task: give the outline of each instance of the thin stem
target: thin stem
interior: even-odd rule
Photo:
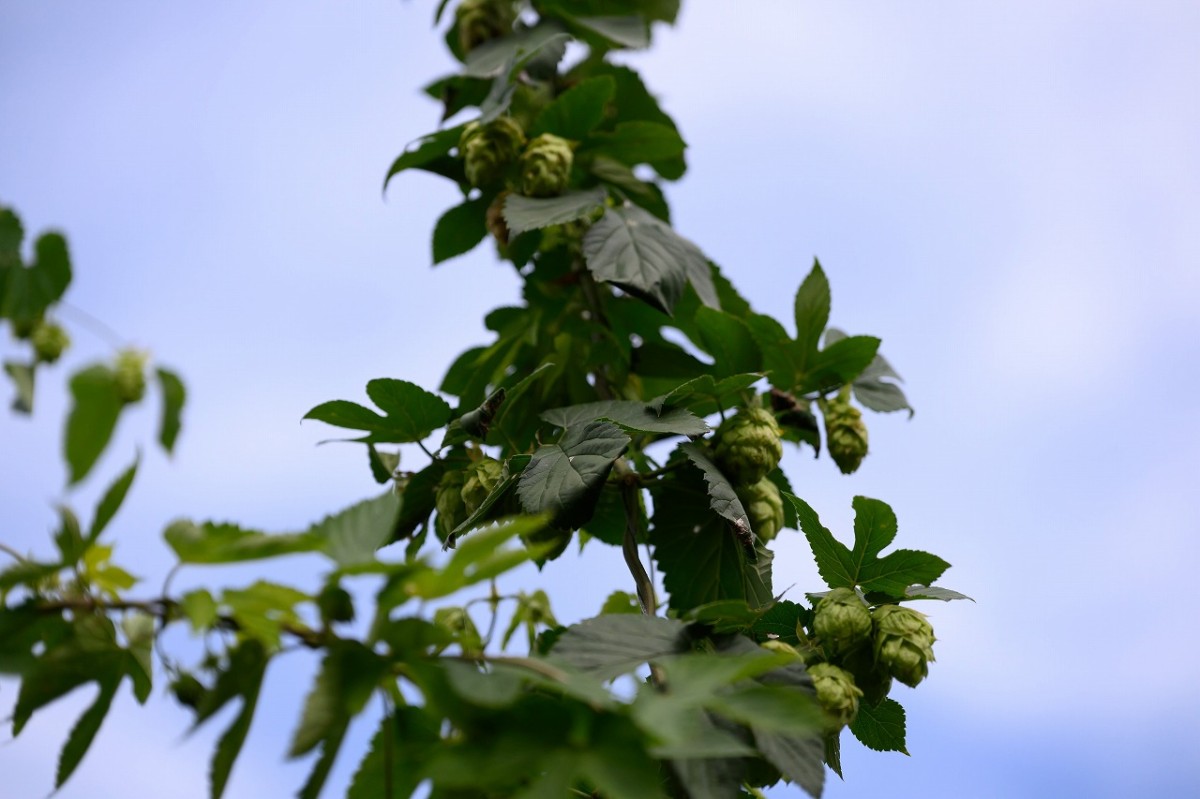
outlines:
[[[7,545],[0,543],[0,552],[3,552],[21,563],[26,563],[30,562],[28,558],[25,557],[15,550]]]
[[[637,547],[637,536],[640,526],[640,517],[638,505],[638,493],[641,487],[638,477],[622,460],[618,460],[615,466],[621,479],[621,491],[625,511],[626,523],[622,546],[623,556],[635,583],[637,595],[644,615],[655,616],[657,608],[653,584],[640,559]]]
[[[65,312],[66,317],[74,317],[75,321],[84,327],[89,328],[92,333],[105,340],[116,349],[122,349],[128,346],[127,342],[112,328],[88,312],[66,301],[59,301],[58,308],[60,313]]]

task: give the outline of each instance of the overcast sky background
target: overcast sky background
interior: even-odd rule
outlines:
[[[895,689],[909,713],[909,757],[869,753],[844,736],[845,783],[832,778],[827,797],[876,796],[885,791],[936,797],[1184,796],[1200,790],[1200,634],[1189,591],[1200,547],[1195,503],[1200,462],[1200,92],[1200,8],[1194,2],[1093,0],[989,4],[756,2],[736,5],[690,0],[677,30],[660,30],[655,51],[631,57],[689,141],[690,174],[669,190],[676,226],[718,262],[758,309],[788,320],[794,291],[816,254],[833,282],[833,325],[884,338],[883,351],[904,376],[916,417],[868,415],[872,454],[852,479],[792,451],[785,462],[793,484],[838,535],[849,536],[853,494],[883,498],[898,512],[901,546],[931,550],[955,564],[942,581],[979,601],[927,606],[938,635],[937,662],[920,690]],[[67,232],[77,273],[67,299],[184,374],[191,395],[177,455],[171,462],[147,443],[135,490],[106,537],[152,595],[172,562],[159,533],[173,516],[226,519],[289,531],[377,491],[358,447],[314,446],[331,431],[298,419],[327,398],[362,399],[367,379],[398,376],[434,388],[455,353],[486,340],[483,312],[517,299],[519,282],[486,248],[430,271],[429,231],[457,191],[439,178],[407,173],[381,198],[382,174],[406,142],[435,128],[438,111],[416,89],[452,67],[430,26],[433,2],[167,4],[127,0],[103,3],[0,3],[0,203],[16,205],[31,236],[52,225]],[[68,495],[59,450],[68,370],[111,353],[110,343],[64,313],[77,341],[65,364],[44,375],[33,421],[0,414],[0,540],[20,550],[47,551],[54,503],[66,499],[84,513],[157,424],[150,406],[122,422],[116,444],[82,488]],[[188,716],[157,692],[145,709],[124,692],[63,797],[205,797],[208,759],[229,712],[185,740]],[[299,653],[273,664],[257,718],[226,795],[232,799],[290,795],[310,766],[282,759],[316,663]],[[19,799],[50,793],[59,746],[91,696],[81,691],[36,716],[18,741],[0,732],[1,793]],[[501,587],[545,587],[564,622],[593,614],[608,591],[630,586],[618,553],[597,546],[538,572],[513,574]],[[313,582],[317,561],[183,572],[174,587],[269,578]],[[801,535],[781,539],[774,581],[799,593],[821,585]],[[326,794],[338,796],[375,721],[356,725]],[[16,685],[0,681],[0,715],[10,710]]]

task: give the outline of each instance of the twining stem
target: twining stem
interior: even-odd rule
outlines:
[[[638,598],[643,614],[650,616],[656,615],[657,607],[653,583],[641,562],[637,548],[637,536],[640,526],[640,516],[638,502],[638,494],[640,490],[640,480],[638,475],[630,469],[623,459],[619,459],[614,466],[620,481],[622,497],[625,512],[626,524],[623,538],[622,549],[625,561],[634,579]]]

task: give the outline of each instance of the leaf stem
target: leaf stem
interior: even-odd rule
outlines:
[[[3,552],[21,563],[26,563],[30,562],[29,559],[23,556],[14,549],[0,542],[0,552]]]

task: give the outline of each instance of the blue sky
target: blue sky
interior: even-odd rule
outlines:
[[[979,601],[928,607],[940,639],[929,681],[898,696],[909,710],[909,757],[868,753],[845,741],[846,783],[832,782],[827,797],[859,797],[897,789],[930,797],[1175,796],[1200,791],[1200,687],[1195,678],[1200,635],[1188,591],[1200,540],[1193,498],[1200,467],[1200,94],[1200,7],[1184,1],[939,4],[761,2],[731,5],[690,0],[677,30],[661,31],[655,51],[630,57],[676,118],[689,145],[690,175],[669,190],[677,226],[724,268],[757,308],[787,319],[794,289],[817,255],[831,276],[835,326],[884,338],[883,350],[906,379],[916,418],[870,416],[872,453],[854,478],[792,452],[786,463],[794,485],[836,533],[848,534],[853,494],[883,498],[898,512],[902,546],[930,549],[955,564],[942,581]],[[451,67],[430,27],[432,3],[226,2],[193,7],[125,0],[102,4],[3,3],[0,14],[0,202],[17,206],[31,232],[55,226],[68,233],[77,273],[68,299],[184,374],[192,394],[176,458],[147,449],[135,491],[110,532],[121,559],[155,592],[171,562],[159,532],[173,516],[230,519],[274,530],[290,530],[376,491],[357,448],[314,445],[329,432],[297,421],[309,407],[330,398],[361,399],[366,380],[388,375],[434,387],[453,355],[486,339],[482,312],[518,298],[518,282],[485,248],[430,271],[429,230],[456,190],[431,176],[404,175],[381,197],[382,174],[406,142],[434,128],[438,111],[416,89]],[[110,354],[110,343],[67,316],[77,342],[66,363],[44,378],[34,420],[0,416],[0,540],[21,550],[45,548],[54,503],[66,498],[83,511],[155,428],[149,409],[126,421],[96,476],[68,495],[59,450],[67,369]],[[185,739],[187,716],[160,697],[142,709],[123,696],[63,797],[203,797],[208,758],[224,719]],[[278,663],[227,797],[282,796],[301,783],[308,764],[282,761],[314,663],[296,654]],[[50,792],[59,745],[89,697],[80,693],[38,716],[16,742],[0,736],[5,795],[36,798]],[[617,553],[589,548],[587,564],[570,557],[506,583],[546,587],[566,620],[593,613],[604,594],[629,582]],[[320,564],[184,572],[175,585],[311,578]],[[819,587],[807,547],[796,533],[779,542],[776,584]],[[14,684],[1,682],[0,713],[12,705]],[[343,785],[355,763],[343,757],[333,781]]]

